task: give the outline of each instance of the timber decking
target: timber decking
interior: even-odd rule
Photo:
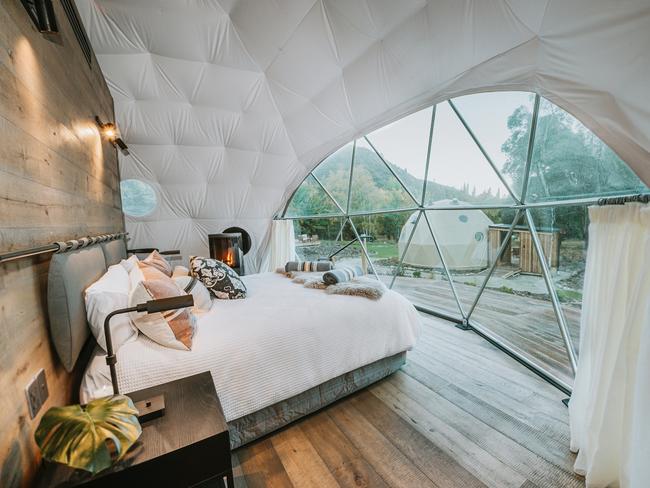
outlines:
[[[504,342],[512,346],[569,385],[573,385],[573,375],[558,324],[550,301],[486,289],[479,301],[472,318],[489,330],[502,338]],[[455,316],[461,316],[447,281],[398,277],[395,282],[393,289],[404,295],[416,305],[449,313]],[[563,304],[562,306],[574,346],[578,351],[580,324],[580,308],[574,305]],[[456,289],[465,312],[467,313],[480,288],[455,282]]]
[[[233,453],[236,487],[417,487],[519,487],[523,488],[584,487],[583,479],[572,472],[574,455],[569,452],[568,411],[561,402],[564,395],[474,333],[457,329],[450,323],[423,314],[423,333],[416,348],[408,354],[407,364],[398,372],[374,385]]]

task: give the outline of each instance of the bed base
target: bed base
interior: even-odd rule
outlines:
[[[235,449],[289,424],[357,391],[362,389],[397,371],[406,362],[406,352],[401,352],[392,356],[384,358],[334,378],[295,396],[234,420],[228,423],[230,438],[231,449]]]

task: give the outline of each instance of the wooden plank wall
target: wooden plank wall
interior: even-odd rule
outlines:
[[[114,120],[113,102],[102,74],[95,59],[88,66],[59,1],[53,2],[61,35],[56,43],[46,39],[34,28],[19,0],[0,1],[0,253],[72,238],[124,230],[119,191],[119,176],[116,150],[101,139],[93,120],[96,114],[105,120]],[[0,487],[28,486],[40,459],[32,436],[41,416],[31,421],[27,410],[24,388],[33,375],[41,368],[45,368],[50,395],[40,414],[51,406],[69,403],[76,396],[73,378],[61,367],[48,335],[46,300],[46,288],[49,259],[41,257],[17,261],[0,266]]]

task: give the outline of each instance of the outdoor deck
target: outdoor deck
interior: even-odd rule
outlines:
[[[539,364],[569,385],[573,384],[573,375],[551,302],[543,300],[487,289],[482,296],[472,317],[479,323],[502,338],[506,342]],[[432,280],[404,277],[398,277],[393,288],[411,300],[414,304],[431,309],[435,309],[458,316],[458,308],[449,287],[448,281]],[[574,345],[577,350],[579,343],[580,308],[573,305],[562,305]],[[456,283],[456,288],[465,312],[469,309],[478,291],[478,287]]]

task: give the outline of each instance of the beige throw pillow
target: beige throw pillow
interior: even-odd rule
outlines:
[[[187,267],[180,265],[176,265],[178,266],[175,266],[172,274],[172,278],[188,276],[190,275],[189,269]]]
[[[154,341],[164,346],[176,349],[191,350],[196,324],[196,320],[190,309],[186,308],[151,314],[132,312],[130,318],[138,330]],[[133,306],[151,300],[180,296],[186,294],[172,279],[153,267],[140,263],[139,270],[143,280],[137,281],[137,269],[132,272],[136,282],[130,293],[129,306]]]
[[[172,274],[172,268],[168,261],[157,251],[153,251],[143,260],[140,262],[157,269],[167,276],[170,277]]]

